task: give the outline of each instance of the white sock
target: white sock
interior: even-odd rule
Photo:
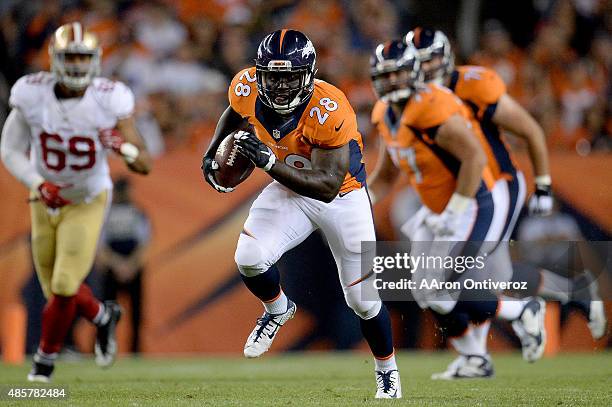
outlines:
[[[394,352],[391,356],[385,359],[379,359],[375,357],[374,359],[375,363],[375,370],[378,371],[382,371],[397,370],[397,366]]]
[[[511,321],[515,320],[519,318],[521,314],[525,304],[528,300],[511,299],[507,297],[500,297],[497,315],[502,319],[506,320]]]
[[[490,320],[478,325],[472,325],[472,334],[476,341],[478,345],[480,354],[487,354],[487,348],[488,334],[490,326]]]
[[[280,314],[286,312],[288,307],[288,299],[284,292],[281,290],[279,296],[275,299],[269,302],[262,302],[267,312],[271,314]]]
[[[110,317],[110,316],[107,311],[106,313],[106,308],[104,304],[100,303],[100,307],[98,312],[94,318],[92,322],[97,326],[105,325],[109,321]]]
[[[467,331],[460,337],[450,339],[450,342],[454,348],[457,352],[463,355],[477,355],[484,356],[486,353],[486,347],[484,350],[480,345],[480,341],[476,337],[473,332],[472,327],[469,327]]]

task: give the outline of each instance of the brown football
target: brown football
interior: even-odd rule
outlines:
[[[238,152],[237,145],[234,144],[234,136],[237,130],[227,135],[218,147],[215,157],[215,161],[219,164],[219,168],[215,173],[215,179],[218,184],[224,187],[235,187],[246,179],[251,173],[255,167],[253,163],[245,156]]]

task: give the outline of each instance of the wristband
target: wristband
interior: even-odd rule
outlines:
[[[473,199],[462,195],[456,192],[455,191],[451,197],[445,209],[449,209],[456,213],[462,213],[466,210]]]
[[[120,148],[120,152],[121,154],[124,158],[126,162],[130,164],[135,162],[138,157],[140,152],[138,148],[134,145],[133,144],[128,142],[125,142],[121,144]]]
[[[263,170],[267,172],[272,169],[276,161],[276,158],[274,154],[272,153],[271,152],[270,158],[268,162],[263,168]]]

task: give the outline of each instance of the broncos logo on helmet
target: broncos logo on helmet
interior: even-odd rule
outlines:
[[[422,85],[422,75],[416,49],[411,45],[399,40],[392,40],[378,45],[375,50],[370,59],[372,83],[377,97],[386,103],[395,103],[408,99],[415,89]]]
[[[422,69],[424,73],[424,80],[428,82],[432,81],[440,85],[444,84],[445,77],[454,71],[454,60],[450,43],[446,35],[441,31],[428,28],[418,27],[407,33],[404,39],[405,43],[413,45],[418,50],[418,54]]]
[[[306,35],[296,30],[282,29],[273,32],[265,37],[259,45],[255,61],[258,93],[261,101],[267,106],[282,114],[287,114],[291,112],[298,106],[308,101],[313,93],[314,89],[314,83],[316,56],[315,48]]]

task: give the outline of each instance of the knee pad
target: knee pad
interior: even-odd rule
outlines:
[[[253,238],[241,233],[235,253],[235,261],[241,274],[247,277],[253,277],[264,272],[269,268],[268,261],[268,257],[266,254],[266,250]]]
[[[363,300],[361,291],[358,285],[345,289],[345,298],[347,305],[362,319],[367,320],[376,316],[379,312],[382,306],[382,301],[378,300]]]

